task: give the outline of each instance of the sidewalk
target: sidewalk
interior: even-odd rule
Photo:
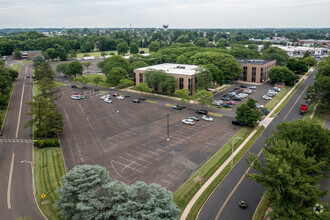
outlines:
[[[271,123],[274,118],[273,116],[271,119],[271,116],[276,110],[290,94],[302,80],[307,78],[309,75],[305,74],[296,84],[282,99],[276,106],[259,124],[243,142],[234,152],[232,157],[230,156],[219,168],[208,180],[198,191],[191,200],[186,207],[180,218],[180,220],[185,220],[187,217],[191,209],[200,196],[208,187],[222,171],[231,161],[231,158],[236,156],[239,152],[249,140],[257,131],[262,124],[266,129],[269,124]],[[315,69],[311,68],[311,72]]]

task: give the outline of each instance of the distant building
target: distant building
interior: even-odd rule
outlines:
[[[140,68],[134,70],[134,78],[135,84],[138,84],[143,82],[146,81],[145,75],[143,73],[148,70],[161,70],[171,75],[177,79],[178,79],[178,85],[176,89],[181,90],[181,89],[185,89],[189,90],[191,95],[193,95],[195,90],[196,82],[196,75],[198,72],[199,66],[194,65],[178,64],[165,63],[163,64],[159,64],[157,65]]]
[[[304,46],[313,46],[317,44],[321,45],[330,46],[330,40],[322,40],[306,39],[301,39],[303,40],[298,40],[298,43],[303,45]]]
[[[295,47],[291,46],[286,46],[274,45],[272,46],[277,47],[287,52],[288,56],[292,58],[303,58],[304,54],[308,51],[311,55],[312,56],[322,56],[326,55],[329,49],[328,49],[324,47],[317,47],[319,48],[313,47],[299,46]]]
[[[21,59],[25,60],[25,59],[29,60],[31,59],[38,54],[42,53],[41,52],[40,50],[36,51],[21,51],[22,56]],[[15,57],[14,52],[12,54],[12,59],[17,60],[20,58]]]
[[[253,59],[236,59],[243,70],[243,72],[238,78],[238,80],[246,82],[251,82],[262,83],[268,80],[269,78],[269,72],[272,67],[276,65],[276,60]]]

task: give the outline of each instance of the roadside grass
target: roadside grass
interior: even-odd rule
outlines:
[[[187,219],[196,219],[199,212],[202,207],[211,194],[227,175],[230,172],[231,168],[231,164],[229,163],[215,179],[209,186],[201,195],[193,206],[187,217]],[[257,139],[261,133],[265,130],[265,126],[261,126],[257,131],[251,138],[244,146],[239,153],[235,156],[233,160],[234,164],[236,164]],[[231,154],[231,151],[228,153],[230,154],[226,153],[226,157],[225,159],[229,158]],[[242,141],[237,144],[237,145],[237,147],[235,143],[235,149],[240,145]],[[249,131],[247,135],[249,135],[252,131],[252,130]],[[226,145],[229,143],[228,141]],[[230,144],[231,145],[231,141]]]
[[[182,212],[186,206],[192,198],[201,187],[213,174],[223,163],[231,154],[232,140],[236,137],[242,137],[243,139],[238,140],[235,144],[234,148],[236,149],[252,131],[254,129],[247,127],[242,127],[224,146],[220,147],[219,151],[214,154],[199,170],[195,172],[193,176],[192,176],[173,194],[173,198],[175,202]],[[195,181],[196,176],[201,181]]]
[[[22,63],[18,63],[11,65],[11,67],[10,68],[17,71],[18,72],[19,72],[22,65]]]
[[[55,220],[62,219],[56,215],[56,211],[53,205],[59,197],[55,191],[58,188],[62,185],[60,178],[66,173],[65,170],[64,163],[62,155],[61,148],[47,147],[42,149],[34,148],[34,160],[36,164],[34,166],[34,176],[35,180],[36,192],[35,196],[39,206],[45,216],[49,220]],[[46,196],[44,199],[41,197],[44,193]]]
[[[100,84],[99,82],[97,86],[106,87],[112,86],[106,82],[106,76],[104,75],[94,74],[90,74],[92,75],[86,75],[84,76],[88,79],[88,83],[87,84],[91,85],[95,85],[96,87],[96,85],[93,81],[95,77],[99,76],[101,77],[103,81],[100,82]],[[75,79],[81,79],[81,76],[77,77],[73,78]]]
[[[159,103],[157,101],[149,100],[145,100],[145,102],[152,103]]]
[[[253,217],[253,220],[263,220],[265,216],[267,210],[270,205],[270,201],[264,196],[263,195],[262,199],[259,204],[257,208]]]
[[[118,55],[118,52],[116,51],[99,51],[97,52],[93,52],[79,53],[77,54],[77,58],[83,58],[84,56],[84,54],[89,54],[90,56],[94,56],[96,58],[100,57],[102,52],[107,53],[108,56],[110,52],[111,53],[115,53],[113,54]],[[149,53],[149,48],[139,48],[139,51],[144,51],[145,53]],[[129,52],[126,54],[130,54]],[[86,61],[88,61],[87,59]]]
[[[169,107],[173,107],[175,105],[171,104],[165,104],[165,106]]]
[[[317,124],[318,124],[322,127],[324,126],[325,118],[325,113],[320,111],[316,110],[312,119],[312,121],[316,123]]]
[[[315,106],[313,103],[312,105],[310,105],[303,119],[304,120],[311,120],[310,116],[311,116],[312,113]]]
[[[265,105],[265,108],[269,111],[267,112],[271,112],[276,105],[277,104],[281,101],[286,94],[292,89],[292,86],[288,87],[290,86],[285,86],[276,96]]]
[[[55,81],[53,81],[55,85],[55,88],[69,85],[69,84],[59,82]]]
[[[12,84],[10,90],[10,92],[8,98],[8,105],[3,107],[3,109],[0,109],[0,133],[2,130],[2,126],[3,128],[4,120],[6,115],[6,111],[7,112],[10,99],[11,96],[15,86],[16,85]]]
[[[217,113],[210,112],[207,114],[217,117],[222,117],[224,115]]]

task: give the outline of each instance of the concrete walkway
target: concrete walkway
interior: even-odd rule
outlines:
[[[306,73],[304,76],[300,78],[299,82],[288,92],[276,106],[259,124],[244,141],[234,152],[232,156],[227,159],[218,169],[208,180],[198,191],[191,200],[186,207],[180,218],[180,220],[185,220],[187,217],[191,209],[200,196],[208,187],[222,171],[231,161],[232,157],[235,157],[249,140],[257,131],[262,125],[266,128],[271,122],[274,118],[275,117],[271,117],[276,110],[290,94],[302,80],[307,78],[308,76]],[[312,67],[310,71],[314,70]]]

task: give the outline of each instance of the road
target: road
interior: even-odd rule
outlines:
[[[9,107],[4,124],[2,135],[0,141],[0,211],[0,219],[12,220],[20,217],[29,216],[33,219],[44,219],[38,208],[33,194],[32,179],[31,164],[20,161],[32,161],[32,154],[33,150],[32,139],[32,128],[24,128],[24,124],[31,119],[31,115],[26,115],[25,113],[29,112],[28,106],[24,103],[32,100],[32,78],[27,79],[26,75],[32,75],[32,64],[24,64],[16,81]]]
[[[316,70],[314,70],[284,107],[281,111],[268,126],[258,140],[253,144],[249,150],[236,165],[228,175],[216,189],[204,205],[199,214],[198,219],[201,220],[220,219],[227,220],[231,219],[236,220],[236,219],[243,220],[251,220],[258,204],[263,195],[265,188],[259,184],[245,177],[245,173],[248,169],[245,158],[249,155],[249,152],[256,154],[261,153],[262,146],[264,145],[265,141],[271,134],[271,131],[275,129],[276,125],[286,120],[292,121],[297,119],[301,119],[304,117],[298,113],[300,104],[304,102],[302,98],[304,98],[308,86],[313,84]],[[241,200],[248,202],[249,206],[247,209],[243,209],[239,208],[238,203]],[[264,158],[262,153],[259,159]],[[248,171],[253,173],[253,170]]]

